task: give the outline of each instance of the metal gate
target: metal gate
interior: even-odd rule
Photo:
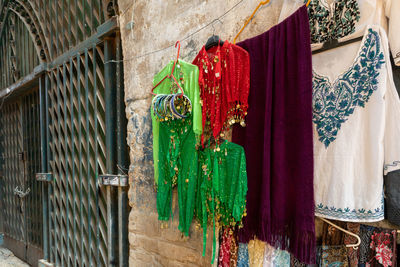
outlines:
[[[5,234],[5,244],[9,247],[21,258],[29,262],[37,262],[43,255],[41,248],[42,244],[42,202],[41,187],[40,183],[35,180],[35,175],[40,169],[40,144],[39,109],[39,97],[37,88],[31,92],[9,102],[3,106],[0,119],[0,150],[1,155],[0,168],[2,173],[1,186],[1,191],[3,226],[3,230]]]
[[[17,245],[5,244],[16,253],[25,254],[25,258],[29,258],[31,247],[38,247],[37,255],[43,254],[42,263],[57,266],[128,266],[128,241],[127,226],[128,222],[127,177],[124,172],[127,167],[126,122],[122,76],[121,45],[116,17],[117,9],[116,0],[68,0],[56,1],[34,0],[0,0],[0,124],[0,148],[3,156],[0,163],[0,170],[5,178],[0,179],[0,202],[3,197],[0,224],[6,235],[12,237]],[[35,92],[26,94],[26,89],[38,86]],[[32,258],[31,263],[37,266],[37,260]],[[25,196],[28,189],[32,190]]]

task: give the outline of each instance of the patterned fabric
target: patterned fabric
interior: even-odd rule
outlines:
[[[290,266],[290,255],[287,251],[278,249],[274,251],[273,266],[274,267],[286,267]]]
[[[230,255],[230,267],[235,267],[237,266],[238,258],[238,246],[237,233],[235,230],[232,234],[231,244]]]
[[[355,31],[355,24],[360,18],[360,12],[357,0],[336,0],[331,8],[324,0],[311,0],[311,1],[308,7],[308,12],[310,20],[311,38],[311,43],[320,43],[347,36]],[[304,1],[306,4],[307,0]]]
[[[220,247],[218,265],[218,267],[229,267],[230,265],[231,250],[232,234],[230,234],[230,230],[231,231],[229,228],[225,228],[222,235],[222,241]]]
[[[371,226],[364,225],[360,225],[360,233],[361,243],[359,249],[359,264],[366,264],[368,259],[370,242],[371,242],[371,236],[374,231],[375,227]]]
[[[351,31],[352,33],[340,39],[340,42],[362,36],[365,30],[368,25],[380,25],[386,33],[388,33],[389,44],[397,66],[400,66],[400,36],[397,31],[400,27],[400,0],[318,0],[312,0],[309,6],[310,23],[319,27],[318,20],[325,20],[324,15],[326,14],[325,9],[330,8],[329,18],[336,21],[341,21],[348,26],[338,24],[334,25],[329,25],[332,27],[327,31],[332,32],[343,29],[343,35]],[[281,22],[293,13],[298,8],[304,4],[308,0],[281,0],[283,3],[279,19],[279,22]],[[339,58],[346,58],[349,54],[340,52],[332,52]],[[319,39],[319,35],[312,34],[313,43]],[[311,46],[316,49],[321,47],[322,43],[316,43]],[[358,9],[359,13],[359,18],[354,19],[355,13]],[[320,11],[315,10],[315,5],[322,6]],[[339,4],[343,7],[342,11],[337,12]],[[351,21],[355,21],[355,29],[353,30]],[[353,3],[359,7],[344,6],[342,5],[352,5]],[[327,24],[324,23],[320,25],[325,28]],[[312,29],[312,32],[318,32],[318,29]],[[346,12],[348,8],[353,13]],[[331,65],[333,69],[336,66]],[[332,4],[327,3],[337,2]],[[313,14],[310,13],[313,9]],[[326,39],[324,36],[322,39]]]
[[[394,230],[379,229],[375,229],[371,237],[369,256],[369,259],[366,265],[368,267],[377,267],[384,266],[382,267],[396,266],[396,260],[397,256],[396,251],[397,232]]]
[[[237,267],[249,267],[249,257],[248,248],[248,244],[244,243],[239,243],[238,252],[238,256]]]
[[[346,247],[344,246],[322,246],[321,265],[319,266],[324,267],[348,267],[347,252]]]
[[[400,125],[398,121],[400,114],[400,100],[395,88],[389,58],[386,33],[378,26],[372,25],[365,29],[365,33],[362,43],[351,46],[353,56],[343,64],[338,56],[329,53],[325,55],[317,54],[313,56],[315,72],[324,73],[323,78],[315,76],[313,101],[314,155],[314,179],[315,215],[321,217],[343,221],[360,222],[375,222],[384,220],[383,176],[389,172],[399,169],[400,165],[393,166],[393,162],[400,161]],[[342,51],[351,51],[345,46]],[[324,79],[328,84],[320,83]],[[341,68],[334,68],[337,64]],[[359,50],[355,53],[357,46]]]
[[[358,263],[359,249],[355,249],[352,247],[348,247],[347,249],[347,253],[350,267],[354,267],[358,266]],[[356,223],[348,222],[347,225],[347,230],[348,230],[353,233],[359,235],[360,231],[360,224]],[[353,244],[357,243],[357,238],[354,237],[349,235],[345,235],[344,242],[347,246],[349,244]]]
[[[249,263],[250,267],[262,267],[263,265],[264,255],[266,243],[256,239],[249,241],[248,247],[249,259]]]
[[[364,108],[371,96],[378,88],[378,82],[379,70],[385,62],[384,55],[380,46],[380,39],[378,33],[370,29],[366,37],[359,55],[353,66],[332,84],[327,77],[320,76],[314,72],[313,87],[313,121],[316,125],[319,139],[327,148],[331,142],[335,140],[342,124],[346,122],[357,107]]]
[[[301,262],[296,258],[292,256],[291,255],[290,262],[290,266],[293,267],[304,267],[308,266],[306,264]]]

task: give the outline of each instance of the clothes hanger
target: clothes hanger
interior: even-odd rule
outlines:
[[[321,217],[316,217],[323,221],[334,227],[347,234],[356,238],[357,239],[357,243],[355,244],[349,244],[345,246],[348,247],[352,247],[354,249],[358,249],[361,243],[361,240],[359,236],[358,235],[351,232],[342,228],[337,225],[326,219]]]
[[[176,60],[175,60],[170,74],[167,75],[161,80],[152,88],[151,93],[153,95],[158,95],[153,92],[155,88],[157,88],[164,80],[168,78],[172,78],[173,80],[177,85],[181,92],[181,95],[179,96],[183,96],[184,94],[184,92],[182,88],[177,80],[173,74],[175,69],[175,67],[179,59],[181,45],[179,40],[178,40],[175,45],[175,49],[178,46],[177,56]]]
[[[236,44],[236,41],[239,36],[249,23],[252,19],[259,8],[263,5],[269,4],[270,0],[265,0],[267,1],[260,1],[260,2],[256,8],[250,16],[248,20],[246,21],[244,25],[237,34],[234,38],[233,40],[233,44]],[[310,3],[311,0],[308,0],[308,2],[306,4],[307,8]]]
[[[214,22],[218,22],[222,24],[223,24],[221,20],[218,18],[216,19],[215,19],[211,25],[213,29],[213,33],[212,35],[207,41],[205,45],[205,49],[208,50],[213,47],[216,46],[220,45],[221,47],[224,43],[224,41],[220,39],[221,38],[217,35],[215,35],[215,31]]]
[[[313,55],[326,51],[336,48],[340,47],[353,43],[357,42],[362,41],[363,37],[364,36],[361,36],[356,38],[341,42],[340,42],[336,39],[334,39],[324,43],[322,47],[322,48],[312,51],[312,53]]]

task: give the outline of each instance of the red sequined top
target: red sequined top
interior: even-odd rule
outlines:
[[[222,46],[217,46],[210,48],[207,52],[204,45],[192,63],[198,66],[200,71],[199,78],[200,92],[202,108],[202,117],[203,129],[208,128],[212,130],[212,136],[217,140],[233,123],[239,123],[245,127],[244,119],[247,114],[250,83],[250,61],[248,52],[242,48],[227,41],[225,41]],[[201,140],[204,141],[204,136]]]

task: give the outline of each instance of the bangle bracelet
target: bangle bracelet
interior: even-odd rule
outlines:
[[[172,112],[170,108],[169,109],[170,105],[170,100],[172,97],[172,95],[168,95],[164,100],[163,105],[166,116],[167,117],[173,120],[176,117],[174,117]]]
[[[160,97],[158,102],[157,103],[157,110],[160,115],[161,115],[162,119],[165,119],[166,117],[166,112],[163,108],[163,102],[166,97],[168,97],[168,95],[164,95]]]
[[[163,94],[157,94],[157,95],[153,97],[151,105],[151,107],[153,110],[154,112],[155,107],[155,103],[158,99],[160,96],[165,95]]]
[[[154,109],[156,113],[160,120],[164,120],[165,117],[161,109],[160,108],[160,104],[162,101],[167,95],[163,94],[165,95],[159,95],[156,101],[155,102],[155,109]]]
[[[177,112],[176,108],[175,107],[175,99],[176,101],[177,97],[180,97],[180,94],[175,94],[171,100],[171,105],[173,113],[180,117],[181,118],[185,118],[189,115],[186,115],[191,112],[191,102],[189,98],[185,95],[182,96],[183,105],[182,106],[182,113]],[[187,104],[189,105],[186,105]]]

